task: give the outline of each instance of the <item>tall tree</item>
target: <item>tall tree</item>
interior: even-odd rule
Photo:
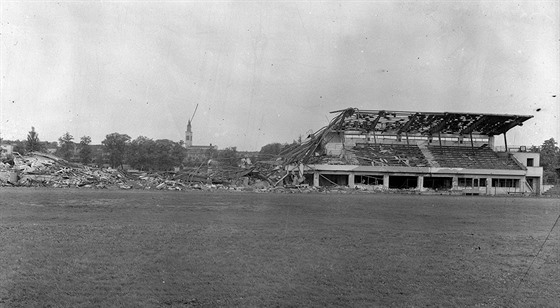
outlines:
[[[96,165],[97,163],[98,167],[103,167],[104,163],[105,165],[105,160],[103,154],[103,152],[99,152],[98,150],[94,156],[93,160]]]
[[[59,140],[59,145],[60,147],[57,154],[66,160],[70,160],[73,155],[75,145],[73,141],[74,137],[67,132],[61,136],[58,140]]]
[[[155,162],[154,166],[159,170],[170,170],[177,166],[181,165],[182,162],[186,155],[186,151],[184,147],[181,146],[181,144],[167,139],[161,139],[155,141]]]
[[[233,166],[237,166],[238,162],[238,155],[236,147],[228,147],[226,148],[218,151],[218,160],[222,163],[226,165]]]
[[[259,153],[259,159],[262,160],[269,160],[278,155],[282,150],[284,146],[280,143],[271,143],[262,147]]]
[[[541,160],[541,166],[543,166],[543,169],[553,171],[558,165],[558,161],[560,157],[560,150],[557,145],[558,144],[553,137],[549,139],[544,141],[540,148]]]
[[[127,162],[132,167],[139,170],[148,170],[152,169],[153,154],[153,150],[155,142],[151,139],[144,136],[140,136],[135,139],[131,141],[127,150]]]
[[[91,141],[91,137],[89,136],[84,136],[80,138],[79,149],[79,154],[81,163],[86,164],[90,163],[92,160],[92,150],[90,146]]]
[[[154,141],[144,136],[141,136],[131,141],[127,151],[127,163],[131,165],[134,168],[141,170],[170,170],[181,164],[185,156],[185,148],[179,143],[164,139]]]
[[[109,163],[113,168],[122,167],[125,157],[127,146],[131,138],[125,134],[120,134],[115,132],[110,134],[106,135],[106,139],[102,141],[103,146],[104,145],[106,153],[108,153]]]
[[[549,184],[553,184],[558,181],[559,177],[557,170],[560,166],[560,148],[556,145],[558,144],[553,138],[544,141],[542,145],[538,147],[532,146],[529,150],[533,152],[540,152],[540,164],[543,168],[544,178],[544,182]]]
[[[23,141],[17,140],[13,142],[13,152],[16,152],[22,155],[26,154],[25,153],[26,143],[26,141]]]
[[[36,132],[34,127],[32,127],[30,132],[28,133],[26,147],[26,151],[30,152],[37,151],[41,151],[43,150],[43,146],[40,141],[38,135],[38,133]]]

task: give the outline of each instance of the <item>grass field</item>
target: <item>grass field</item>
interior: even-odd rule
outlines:
[[[88,307],[103,306],[147,307],[236,306],[242,307],[329,306],[373,307],[378,306],[511,306],[556,307],[560,301],[560,226],[556,226],[544,242],[560,212],[560,199],[427,196],[383,194],[284,194],[36,189],[3,188],[0,194],[0,307]]]

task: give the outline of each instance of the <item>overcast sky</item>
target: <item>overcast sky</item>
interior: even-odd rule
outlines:
[[[98,144],[111,132],[125,133],[135,138],[141,135],[156,139],[183,140],[187,122],[199,104],[193,123],[194,145],[216,144],[221,148],[237,146],[239,150],[258,150],[269,142],[288,142],[327,124],[331,111],[345,108],[521,114],[536,116],[523,126],[508,132],[508,144],[540,144],[551,137],[559,140],[560,28],[559,2],[479,2],[475,1],[405,2],[221,2],[153,2],[105,1],[93,3],[1,1],[1,55],[0,132],[4,139],[24,139],[33,125],[42,140],[56,141],[66,130],[77,138],[88,134]]]

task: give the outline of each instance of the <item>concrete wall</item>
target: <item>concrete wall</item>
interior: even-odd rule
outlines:
[[[536,189],[535,193],[540,196],[543,192],[543,167],[540,167],[540,153],[526,152],[510,152],[511,155],[526,168],[526,177],[536,178],[535,189]],[[533,158],[533,166],[527,166],[527,159]]]
[[[539,167],[540,165],[540,155],[539,153],[525,152],[510,152],[510,154],[514,156],[520,163],[527,167],[527,160],[528,158],[532,158],[534,163],[533,162],[533,167]]]
[[[344,146],[344,134],[340,133],[335,133],[333,132],[326,135],[325,140],[329,142],[325,145],[326,154],[330,156],[335,156],[337,157],[343,154]]]
[[[321,174],[328,175],[342,175],[348,178],[348,186],[354,188],[362,184],[355,182],[355,175],[374,175],[383,177],[383,187],[388,188],[390,176],[410,176],[417,177],[417,185],[416,190],[421,191],[425,191],[430,190],[422,186],[426,178],[433,177],[443,177],[452,179],[452,187],[448,190],[457,192],[496,195],[512,193],[531,193],[530,189],[525,184],[527,180],[524,174],[506,174],[507,170],[500,170],[500,174],[484,174],[477,170],[464,170],[460,173],[429,173],[418,170],[410,170],[415,168],[408,168],[409,170],[400,170],[404,172],[397,172],[388,170],[375,172],[368,172],[360,171],[351,168],[357,166],[330,166],[326,165],[325,171],[320,168],[313,170],[307,169],[305,172],[314,176],[313,186],[320,186]],[[515,187],[494,187],[492,184],[493,179],[514,179],[519,181],[519,185]],[[486,179],[486,184],[482,186],[477,187],[473,185],[467,186],[459,186],[459,178],[468,178],[479,179],[478,182],[482,179]],[[541,183],[536,183],[539,189],[535,193],[540,194]],[[514,172],[519,173],[519,169]],[[468,173],[468,171],[473,171],[473,173]],[[536,178],[537,182],[541,178]]]

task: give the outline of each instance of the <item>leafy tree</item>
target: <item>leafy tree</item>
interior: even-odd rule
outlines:
[[[558,175],[557,171],[560,166],[560,148],[556,145],[558,144],[553,138],[544,141],[542,145],[538,147],[532,146],[528,151],[540,153],[540,164],[543,168],[544,178],[545,183],[549,183],[552,184],[558,182]]]
[[[280,143],[271,143],[262,147],[259,153],[259,160],[269,160],[278,155],[282,150],[284,146]]]
[[[237,166],[238,160],[237,150],[236,147],[228,147],[223,150],[219,150],[218,153],[218,160],[222,163],[229,166]]]
[[[548,140],[544,141],[540,148],[541,160],[541,166],[546,170],[552,170],[558,166],[558,160],[560,156],[560,150],[557,145],[557,143],[553,137]]]
[[[131,141],[127,150],[127,163],[131,165],[131,167],[141,170],[147,170],[151,169],[151,162],[154,158],[152,157],[152,153],[154,146],[155,142],[153,140],[143,136],[140,136],[135,139]]]
[[[16,152],[22,155],[25,154],[26,148],[26,142],[18,140],[17,140],[12,143],[13,145],[13,152]]]
[[[218,154],[218,151],[216,146],[212,146],[212,144],[209,145],[212,147],[207,150],[206,151],[206,159],[213,159],[217,158]]]
[[[40,141],[38,135],[38,133],[36,132],[34,127],[32,127],[31,131],[28,133],[26,147],[26,151],[29,152],[38,151],[42,151],[44,150],[44,146]]]
[[[105,160],[103,154],[103,152],[97,152],[94,156],[94,162],[97,166],[102,167],[104,163],[105,165]]]
[[[74,137],[67,132],[64,134],[58,139],[60,147],[57,152],[58,155],[66,160],[70,160],[73,154],[75,145],[73,141]]]
[[[160,170],[170,170],[177,166],[181,164],[186,154],[185,149],[178,143],[165,139],[155,141],[154,157],[155,159],[152,164],[155,169]]]
[[[167,139],[153,140],[143,136],[141,136],[130,142],[127,152],[127,161],[133,168],[141,170],[159,170],[164,171],[173,169],[175,166],[179,166],[185,157],[185,148],[179,143]]]
[[[105,140],[101,141],[107,154],[108,152],[109,163],[111,167],[116,168],[123,165],[128,144],[131,138],[125,134],[114,133],[106,135]]]
[[[80,160],[83,164],[87,164],[91,162],[92,160],[92,150],[90,146],[91,141],[91,137],[89,136],[84,136],[80,138],[79,148],[79,152]]]

